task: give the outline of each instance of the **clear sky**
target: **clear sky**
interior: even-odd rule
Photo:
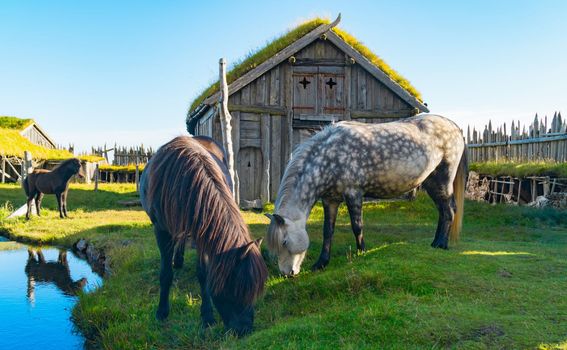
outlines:
[[[334,17],[342,12],[341,28],[353,34],[408,79],[419,89],[432,112],[440,113],[456,121],[464,128],[469,124],[480,126],[489,121],[532,120],[535,113],[550,115],[557,110],[567,117],[567,1],[362,1],[209,1],[203,2],[177,1],[50,1],[0,0],[0,114],[36,119],[59,144],[74,143],[79,150],[106,143],[159,145],[174,136],[185,133],[185,116],[192,99],[218,75],[218,58],[225,57],[230,64],[303,20],[316,16]]]

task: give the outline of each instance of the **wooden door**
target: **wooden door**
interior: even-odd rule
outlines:
[[[328,73],[320,73],[318,76],[320,89],[321,91],[319,103],[317,103],[320,108],[320,114],[322,115],[343,116],[345,112],[344,79],[344,74]]]
[[[317,122],[330,122],[344,119],[346,102],[344,67],[330,66],[295,66],[293,69],[293,107],[294,119]]]
[[[239,191],[240,189],[240,199],[243,200],[254,201],[252,200],[260,199],[262,178],[263,160],[260,148],[254,147],[243,147],[238,154],[238,173],[240,184]]]
[[[293,110],[295,116],[304,115],[312,115],[317,114],[317,105],[316,103],[318,99],[317,92],[318,94],[317,71],[315,68],[315,71],[311,70],[304,70],[294,71],[293,76]]]

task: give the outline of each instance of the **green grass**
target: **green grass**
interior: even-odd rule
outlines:
[[[95,162],[104,161],[105,159],[104,157],[97,155],[80,155],[76,157],[84,162]]]
[[[523,163],[509,162],[478,162],[469,164],[469,170],[477,172],[481,174],[497,176],[511,176],[515,177],[540,176],[567,177],[567,163],[539,162],[527,162]]]
[[[280,51],[319,26],[325,24],[329,24],[330,20],[322,18],[316,17],[299,25],[277,38],[267,43],[264,47],[250,52],[241,60],[235,63],[227,73],[227,83],[230,84],[245,74],[273,56]],[[422,97],[418,90],[413,87],[410,82],[393,69],[383,60],[375,54],[361,42],[349,33],[335,27],[332,30],[340,37],[359,52],[391,78],[419,100],[422,101]],[[195,110],[203,100],[219,91],[219,82],[216,81],[200,93],[192,102],[189,111]]]
[[[135,164],[131,164],[127,165],[103,165],[99,166],[99,170],[104,171],[114,171],[134,173],[136,169],[136,168]],[[139,171],[143,171],[145,164],[139,164]]]
[[[111,258],[113,273],[96,292],[81,296],[73,314],[80,329],[100,347],[110,349],[229,348],[315,348],[432,349],[443,348],[466,349],[567,349],[567,216],[565,212],[471,202],[467,202],[462,241],[447,251],[429,248],[437,217],[432,201],[421,193],[415,201],[368,203],[364,207],[365,235],[368,251],[360,256],[352,253],[354,242],[345,207],[340,209],[330,265],[325,271],[314,273],[307,271],[318,255],[321,245],[322,208],[317,204],[307,225],[312,240],[304,270],[296,279],[278,278],[276,264],[269,258],[271,275],[265,296],[258,302],[254,334],[240,340],[225,334],[221,324],[205,332],[200,328],[198,283],[195,276],[195,252],[187,251],[187,267],[176,272],[171,295],[172,309],[168,320],[161,324],[154,319],[158,295],[159,255],[148,219],[140,209],[122,208],[115,202],[135,196],[132,185],[103,185],[100,192],[94,193],[85,185],[73,185],[69,194],[70,219],[56,219],[54,200],[46,196],[46,216],[26,223],[22,220],[0,222],[0,227],[15,238],[69,245],[81,238],[86,238],[103,248]],[[243,212],[254,237],[265,235],[267,220],[261,213]],[[0,184],[0,198],[17,206],[23,202],[21,188]]]

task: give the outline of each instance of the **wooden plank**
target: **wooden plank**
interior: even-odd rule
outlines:
[[[259,138],[243,138],[245,137],[241,138],[240,143],[241,149],[249,147],[261,148],[261,139]]]
[[[357,78],[358,84],[356,88],[357,88],[358,92],[357,91],[358,98],[356,106],[357,111],[358,110],[365,110],[367,109],[366,100],[367,91],[366,86],[366,75],[367,75],[365,71],[361,69],[357,69]]]
[[[271,116],[271,143],[270,152],[271,150],[270,159],[270,197],[272,200],[276,198],[279,187],[282,174],[282,159],[283,147],[282,143],[286,143],[286,140],[282,138],[282,125],[285,119],[280,116]]]
[[[352,99],[351,98],[351,85],[352,87],[351,77],[352,67],[350,66],[346,66],[344,70],[344,88],[345,110],[345,119],[350,121],[351,117],[351,109],[352,111],[351,103]]]
[[[281,115],[286,115],[286,110],[280,107],[266,106],[257,106],[241,105],[229,104],[229,110],[232,112],[236,111],[250,113],[262,114]],[[276,91],[276,96],[278,94]],[[270,95],[270,99],[272,98]]]
[[[267,89],[266,78],[266,74],[265,74],[261,76],[256,80],[256,92],[255,105],[260,105],[264,106],[267,105]]]
[[[372,63],[361,54],[344,41],[337,35],[331,31],[327,31],[327,36],[328,40],[355,59],[356,63],[360,65],[405,101],[413,107],[417,108],[423,112],[429,112],[429,109],[413,96]]]
[[[6,173],[6,159],[4,155],[3,154],[1,158],[2,160],[1,169],[2,175],[1,179],[1,183],[5,183],[5,179],[7,174]]]
[[[252,121],[246,120],[242,117],[240,124],[240,135],[241,139],[246,139],[244,138],[253,139],[261,139],[260,122],[258,121]]]
[[[279,80],[280,69],[277,67],[270,71],[270,80],[269,97],[268,106],[275,106],[279,105],[280,89],[280,78]],[[283,113],[280,115],[285,115],[285,110],[281,109]],[[273,112],[269,114],[274,114]]]
[[[283,72],[283,76],[282,80],[285,105],[287,113],[285,117],[284,123],[282,126],[282,138],[284,155],[282,160],[285,165],[289,161],[293,148],[293,96],[292,83],[293,85],[292,66],[288,63],[282,66]]]
[[[312,46],[314,46],[314,60],[325,58],[326,58],[325,49],[325,44],[323,40],[319,39],[317,39]]]
[[[261,149],[263,161],[262,174],[261,172],[260,198],[264,204],[270,202],[270,165],[271,161],[270,152],[271,137],[270,122],[270,114],[263,114],[261,117],[261,134],[262,138],[261,145]]]
[[[391,111],[385,110],[387,111],[364,111],[356,110],[351,112],[351,119],[368,118],[397,118],[395,119],[403,118],[411,116],[411,110]]]
[[[320,26],[316,28],[279,52],[247,73],[237,79],[231,84],[229,86],[229,95],[230,95],[238,91],[260,76],[268,71],[308,45],[320,37],[320,35],[327,32],[339,23],[341,17],[340,13],[336,20],[329,24]],[[218,100],[218,92],[204,100],[204,103],[210,105],[214,103]]]
[[[251,113],[243,112],[240,114],[240,118],[241,122],[255,122],[259,123],[260,121],[260,115],[255,113]]]

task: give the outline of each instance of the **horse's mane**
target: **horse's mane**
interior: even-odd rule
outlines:
[[[323,134],[329,133],[333,128],[334,124],[330,124],[322,129],[322,130],[297,146],[297,147],[293,152],[290,160],[284,172],[275,204],[275,208],[276,212],[285,201],[291,194],[295,186],[299,181],[304,169],[304,163],[309,156],[312,149],[318,143],[326,138]]]
[[[153,157],[151,165],[147,196],[148,202],[158,204],[164,224],[175,242],[179,242],[190,234],[194,239],[201,259],[209,259],[210,276],[208,283],[214,295],[219,294],[226,286],[233,297],[240,298],[250,305],[262,293],[267,275],[267,269],[259,250],[252,239],[230,190],[225,181],[221,170],[207,150],[192,138],[183,136],[174,139],[161,147]]]
[[[63,161],[53,168],[52,171],[60,170],[61,169],[65,169],[71,165],[71,164],[76,162],[80,162],[81,161],[77,158],[70,158]]]

